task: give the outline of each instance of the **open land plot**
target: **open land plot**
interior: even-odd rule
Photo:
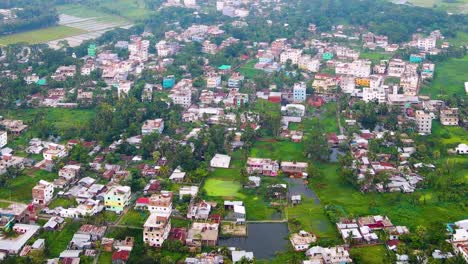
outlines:
[[[355,247],[350,249],[350,253],[352,260],[359,263],[374,264],[378,264],[391,263],[391,259],[387,255],[387,250],[384,245],[377,245],[377,246]]]
[[[229,197],[234,197],[241,198],[245,196],[238,192],[241,188],[240,184],[232,181],[210,178],[206,180],[204,187],[206,191],[208,196]]]
[[[0,199],[10,200],[19,202],[28,203],[32,200],[32,189],[41,179],[43,180],[52,181],[58,177],[56,174],[40,170],[25,170],[21,175],[13,179],[11,179],[7,188],[0,188]]]
[[[124,214],[121,221],[120,222],[121,225],[133,226],[140,227],[144,224],[149,215],[150,214],[146,211],[139,211],[132,209],[131,209],[126,213]]]
[[[34,44],[43,43],[51,40],[64,38],[85,33],[87,32],[81,29],[65,26],[54,26],[54,27],[19,33],[1,37],[0,40],[0,45],[8,45],[18,43],[23,43]]]
[[[426,95],[430,95],[433,99],[439,95],[448,95],[450,96],[454,94],[461,95],[465,94],[464,88],[464,84],[467,80],[466,78],[466,74],[468,71],[468,56],[464,56],[466,57],[460,59],[454,58],[437,64],[435,71],[434,79],[429,85],[422,87],[421,94]]]
[[[270,158],[276,160],[303,161],[307,160],[306,159],[303,154],[303,144],[299,143],[292,142],[288,140],[282,141],[277,141],[273,139],[262,139],[255,142],[251,151],[251,157],[264,158]]]
[[[427,226],[433,223],[444,223],[466,218],[466,212],[458,203],[440,202],[437,198],[436,190],[422,190],[418,191],[414,194],[388,193],[381,194],[375,193],[362,193],[352,187],[341,178],[337,171],[338,165],[334,164],[317,164],[317,167],[321,169],[323,176],[319,179],[311,179],[310,187],[315,191],[324,205],[331,204],[343,207],[349,215],[356,216],[374,214],[388,215],[395,225],[405,225],[413,229],[420,225]],[[423,200],[416,203],[412,202],[412,197],[420,194]],[[462,169],[463,163],[459,163],[454,170]],[[456,175],[462,177],[464,175]]]
[[[239,72],[247,78],[251,79],[252,78],[259,74],[261,74],[263,71],[253,68],[257,62],[257,60],[256,59],[252,59],[239,68]]]
[[[102,0],[99,4],[98,8],[103,11],[109,10],[113,13],[118,14],[121,16],[131,20],[140,20],[148,17],[155,13],[155,11],[150,10],[146,8],[144,1],[136,0],[138,1],[132,0]]]
[[[62,230],[56,231],[43,231],[38,237],[46,239],[48,246],[48,258],[55,258],[59,256],[61,252],[68,248],[67,246],[73,236],[78,230],[82,224],[81,222],[68,221],[64,226]]]
[[[418,6],[427,7],[431,8],[431,7],[449,12],[460,13],[468,13],[468,1],[466,0],[459,0],[450,2],[445,0],[408,0],[408,2],[414,5]]]
[[[86,124],[95,116],[95,110],[79,109],[72,109],[50,108],[40,109],[42,108],[28,109],[4,110],[0,111],[0,115],[4,116],[6,118],[18,119],[22,120],[28,124],[32,123],[38,113],[44,113],[45,120],[52,123],[59,129],[65,129],[78,128]],[[73,120],[73,122],[69,121]]]

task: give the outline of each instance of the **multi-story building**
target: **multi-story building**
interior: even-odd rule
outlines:
[[[153,120],[146,120],[142,126],[141,130],[142,134],[142,135],[146,135],[154,133],[156,133],[156,132],[160,134],[163,132],[164,128],[164,120],[160,119],[155,119]]]
[[[365,60],[356,60],[351,63],[340,63],[336,64],[336,66],[335,70],[337,75],[352,75],[356,77],[369,77],[371,73],[371,61]]]
[[[318,72],[320,69],[320,60],[316,59],[315,59],[310,55],[302,55],[299,59],[298,63],[298,67],[301,69],[306,70],[312,72]]]
[[[231,88],[239,88],[245,77],[236,72],[228,79],[228,87]]]
[[[293,89],[293,98],[294,102],[303,102],[305,101],[307,96],[306,93],[306,86],[305,82],[301,82],[299,83],[295,83]]]
[[[289,60],[290,60],[293,65],[297,65],[302,54],[302,50],[300,49],[288,49],[284,51],[283,51],[280,56],[280,62],[284,64],[285,63]]]
[[[270,159],[256,158],[248,158],[247,163],[247,173],[252,174],[261,174],[267,176],[277,176],[278,174],[279,166],[278,162]]]
[[[33,204],[40,205],[46,205],[50,202],[53,197],[54,188],[53,184],[43,180],[40,180],[38,184],[32,189]]]
[[[432,123],[432,119],[431,115],[421,110],[417,110],[415,114],[415,118],[417,127],[418,133],[431,134]]]
[[[175,105],[180,105],[186,108],[190,107],[191,103],[192,94],[190,90],[181,90],[179,91],[173,91],[169,96],[172,100]]]
[[[459,122],[459,112],[458,108],[448,108],[440,111],[440,121],[442,125],[451,126],[457,126]]]
[[[1,131],[0,129],[0,148],[2,148],[7,145],[8,139],[7,132],[5,131]]]
[[[68,155],[68,153],[66,147],[63,145],[53,143],[49,143],[46,150],[43,153],[43,157],[46,161],[47,160],[51,161],[55,159],[59,159],[64,157]]]
[[[207,76],[206,80],[207,84],[207,88],[216,88],[220,86],[221,84],[221,76],[216,74],[212,74],[208,76]]]
[[[134,60],[143,62],[148,60],[148,55],[149,47],[150,43],[149,40],[143,40],[139,37],[136,37],[132,39],[132,43],[128,45],[128,49],[130,54],[129,57],[130,60]]]
[[[104,196],[104,203],[106,210],[113,211],[117,213],[119,213],[123,212],[125,206],[129,203],[131,196],[131,191],[130,187],[126,186],[115,185],[115,186],[110,187],[110,188],[106,193]]]
[[[417,46],[419,50],[424,51],[430,51],[436,47],[436,43],[437,39],[433,37],[428,37],[426,38],[419,38],[417,41]]]
[[[385,103],[386,101],[386,92],[384,88],[385,87],[378,87],[376,88],[363,88],[362,93],[363,97],[363,101],[368,102],[375,101],[379,103]]]
[[[151,214],[155,214],[159,216],[169,217],[171,215],[172,211],[172,205],[173,193],[168,191],[161,191],[161,193],[157,194],[153,194],[149,199],[148,205],[148,209]]]
[[[400,59],[393,59],[389,62],[388,69],[388,75],[392,77],[401,77],[404,72],[405,72],[406,66],[407,63],[404,61]]]
[[[329,248],[324,248],[319,246],[315,246],[307,250],[306,254],[310,259],[312,263],[323,263],[327,264],[340,263],[350,263],[353,261],[350,257],[349,251],[342,246],[333,247]]]
[[[161,247],[163,243],[168,237],[171,229],[170,217],[160,216],[156,214],[150,214],[144,225],[143,234],[143,241],[150,246],[155,247]]]
[[[401,77],[400,81],[400,85],[403,89],[404,94],[414,96],[418,95],[420,82],[419,81],[419,75],[415,73],[404,73]]]

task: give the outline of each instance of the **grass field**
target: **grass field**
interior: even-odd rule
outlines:
[[[56,6],[59,13],[82,18],[96,18],[97,21],[104,22],[110,22],[115,23],[117,22],[126,23],[130,22],[126,18],[101,11],[97,9],[88,7],[84,5],[72,4],[68,4],[64,5]]]
[[[254,66],[257,62],[256,58],[248,62],[241,67],[239,68],[239,72],[247,78],[251,79],[252,78],[258,74],[262,73],[262,71],[260,70],[255,69]]]
[[[0,199],[10,200],[18,202],[29,203],[32,198],[32,194],[31,190],[41,179],[51,181],[59,176],[55,174],[44,171],[25,170],[22,175],[16,178],[11,180],[7,188],[0,188]]]
[[[463,57],[465,58],[459,59],[450,59],[446,61],[440,63],[436,65],[434,79],[430,85],[421,89],[421,94],[425,95],[429,95],[433,98],[437,97],[437,95],[454,95],[452,94],[465,95],[464,86],[464,82],[468,81],[466,74],[468,71],[468,56]]]
[[[408,0],[408,2],[416,6],[426,7],[431,8],[435,8],[437,9],[455,13],[468,13],[468,0],[461,0],[453,1],[453,3],[447,2],[449,1],[439,0]]]
[[[6,118],[21,119],[27,124],[31,124],[38,113],[43,112],[45,113],[45,120],[52,123],[60,130],[75,128],[78,128],[86,124],[93,118],[95,114],[94,110],[80,109],[73,109],[51,108],[45,108],[43,109],[26,109],[4,110],[0,110],[0,115],[2,115]]]
[[[76,201],[73,199],[57,198],[55,199],[47,206],[51,209],[58,207],[69,208],[77,205]]]
[[[72,238],[75,232],[80,228],[81,224],[80,222],[67,222],[63,229],[59,231],[43,231],[39,237],[46,239],[48,246],[48,250],[49,252],[48,257],[53,258],[58,257],[62,251],[66,249],[68,244]]]
[[[149,215],[147,211],[138,211],[131,209],[123,216],[121,221],[120,224],[129,226],[142,227]]]
[[[370,60],[375,64],[379,63],[381,59],[382,60],[387,60],[391,58],[392,56],[391,54],[375,52],[361,52],[360,54],[360,58],[362,59],[366,59]]]
[[[68,37],[86,33],[87,31],[75,28],[64,26],[55,26],[47,28],[31,31],[9,35],[7,36],[0,37],[0,45],[6,46],[10,44],[21,43],[35,44]]]
[[[243,195],[239,193],[240,187],[241,188],[240,184],[232,181],[209,178],[205,183],[204,187],[207,193],[207,195],[211,196],[228,197],[234,197],[241,198],[244,196]]]
[[[288,140],[282,141],[277,141],[273,142],[268,139],[263,139],[263,141],[257,141],[255,142],[251,151],[251,157],[264,158],[270,158],[275,160],[288,161],[304,161],[306,160],[303,154],[303,144],[299,143],[295,143]]]
[[[391,263],[390,259],[386,256],[387,250],[384,245],[379,245],[377,246],[364,247],[356,248],[351,248],[350,253],[350,255],[354,262],[358,263],[373,264],[378,264]]]
[[[140,0],[102,0],[99,5],[103,8],[100,10],[107,11],[103,9],[112,10],[113,14],[114,13],[131,20],[142,20],[155,13],[155,11],[150,10],[145,7],[144,1]]]

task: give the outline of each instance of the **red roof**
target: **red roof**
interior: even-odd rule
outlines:
[[[136,202],[138,204],[149,204],[150,199],[146,197],[140,197],[142,198],[138,198]]]
[[[112,256],[112,261],[119,260],[128,261],[130,254],[130,252],[128,251],[122,250],[120,251],[114,252]]]
[[[401,242],[398,240],[389,240],[387,243],[387,244],[389,247],[396,246]]]
[[[221,220],[221,215],[217,214],[212,214],[214,215],[209,216],[209,218],[212,222],[217,223],[219,224]]]
[[[187,237],[187,230],[184,228],[173,228],[170,230],[169,239],[173,240],[177,240],[181,241],[185,243],[185,241]]]

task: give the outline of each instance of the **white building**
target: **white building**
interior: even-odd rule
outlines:
[[[298,63],[298,67],[301,69],[306,70],[312,72],[318,72],[320,69],[320,60],[312,58],[312,56],[310,55],[302,55],[299,59]]]
[[[156,133],[156,132],[160,134],[163,132],[164,128],[164,120],[160,119],[156,119],[152,120],[148,120],[144,122],[141,129],[142,135],[146,135],[154,133]]]
[[[220,154],[216,154],[211,160],[210,162],[210,166],[214,168],[229,168],[231,157],[227,155]]]
[[[349,251],[342,246],[333,247],[329,248],[324,248],[319,246],[315,246],[306,251],[306,255],[310,258],[311,262],[309,263],[323,263],[327,264],[342,263],[351,263],[352,259],[350,258]]]
[[[302,50],[300,49],[288,49],[284,51],[283,51],[280,56],[280,62],[284,64],[285,63],[289,60],[291,60],[291,62],[293,65],[297,65],[302,54]]]
[[[296,251],[305,251],[309,248],[310,244],[315,243],[317,239],[315,235],[310,233],[303,230],[302,230],[298,232],[300,233],[295,233],[291,235],[290,239],[291,243]]]
[[[356,60],[351,63],[337,63],[335,69],[336,74],[339,75],[351,75],[357,77],[369,77],[371,73],[371,61],[367,60]]]
[[[382,87],[378,87],[376,88],[363,88],[362,92],[363,100],[363,101],[368,102],[375,101],[379,103],[385,103],[386,101],[386,92],[384,88]]]
[[[418,132],[421,133],[427,134],[431,134],[432,123],[432,119],[431,115],[421,110],[417,110],[415,114],[416,123]]]
[[[436,43],[437,39],[433,37],[428,37],[426,38],[421,38],[417,40],[417,45],[418,49],[423,50],[421,51],[426,51],[426,52],[431,50],[435,48],[436,47]]]
[[[295,83],[293,89],[293,98],[294,102],[304,102],[306,99],[306,86],[305,82],[301,82],[299,83]]]
[[[468,154],[468,145],[466,144],[460,144],[456,147],[455,151],[459,154],[464,154],[464,155]]]
[[[156,214],[151,214],[146,221],[144,225],[143,236],[143,241],[153,247],[161,247],[164,241],[168,238],[171,228],[170,217],[159,216]]]
[[[7,136],[7,132],[5,131],[1,131],[0,129],[0,148],[2,148],[7,145],[7,141],[8,137]]]

